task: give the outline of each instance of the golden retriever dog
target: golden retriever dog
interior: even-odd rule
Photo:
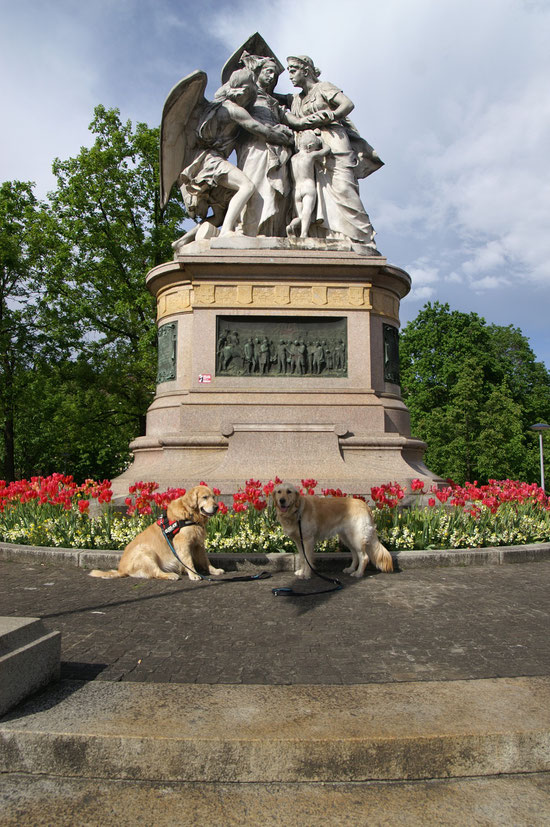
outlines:
[[[297,577],[304,579],[310,578],[312,574],[310,566],[314,567],[314,552],[316,544],[325,539],[335,536],[352,552],[352,565],[344,569],[344,573],[356,577],[362,577],[369,559],[379,569],[386,572],[393,572],[393,561],[390,553],[380,542],[375,528],[371,510],[364,501],[348,497],[321,497],[301,494],[293,484],[281,483],[273,489],[274,503],[279,521],[284,531],[295,543],[299,557],[299,566],[295,573]]]
[[[168,519],[173,522],[181,520],[191,521],[191,524],[180,528],[179,532],[171,537],[171,541],[181,562],[174,556],[157,522],[150,525],[127,545],[121,557],[117,570],[92,570],[89,574],[94,577],[109,578],[123,577],[152,578],[177,581],[182,574],[187,573],[191,580],[201,579],[196,570],[198,568],[213,575],[222,574],[224,570],[210,566],[205,549],[206,532],[205,528],[208,518],[216,514],[218,507],[215,496],[210,488],[204,485],[199,485],[191,489],[183,496],[169,503],[166,511]]]

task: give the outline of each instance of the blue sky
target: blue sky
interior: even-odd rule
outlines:
[[[53,187],[52,160],[74,156],[91,138],[87,128],[96,104],[119,107],[123,118],[158,125],[165,97],[178,80],[196,68],[204,69],[209,76],[208,96],[218,87],[221,67],[232,52],[254,32],[259,31],[282,61],[289,54],[311,54],[323,77],[341,87],[357,106],[351,118],[387,164],[361,184],[363,200],[377,233],[378,247],[391,263],[407,270],[413,278],[413,291],[401,304],[402,323],[412,319],[427,300],[448,302],[453,309],[478,312],[489,322],[520,327],[539,358],[550,367],[550,92],[550,0],[341,0],[337,3],[320,0],[243,0],[190,2],[183,0],[59,0],[47,4],[37,0],[1,0],[0,60],[3,82],[0,97],[4,121],[0,137],[0,179],[34,180],[40,197]],[[284,74],[279,81],[279,91],[293,91]]]

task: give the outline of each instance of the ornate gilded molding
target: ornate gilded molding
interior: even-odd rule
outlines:
[[[373,288],[372,293],[372,310],[380,315],[393,319],[399,322],[399,299],[392,294],[392,293],[381,288]]]
[[[157,303],[157,319],[159,320],[166,316],[181,313],[192,312],[191,299],[191,285],[180,286],[162,293],[158,296]]]
[[[275,309],[283,307],[289,310],[320,309],[327,310],[364,309],[371,311],[399,322],[399,300],[391,291],[369,285],[350,285],[334,283],[323,284],[318,282],[281,284],[249,282],[223,282],[202,282],[175,287],[160,294],[158,300],[158,319],[174,314],[192,312],[194,308],[207,307],[217,309]]]

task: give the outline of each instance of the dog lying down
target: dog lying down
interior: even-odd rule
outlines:
[[[337,535],[340,541],[352,552],[352,564],[343,573],[356,577],[362,577],[369,560],[379,569],[385,572],[393,572],[393,561],[390,553],[380,542],[375,528],[371,510],[364,501],[347,497],[321,497],[301,494],[293,484],[281,483],[273,489],[274,503],[279,521],[284,531],[295,543],[299,557],[299,566],[295,573],[297,577],[304,579],[311,577],[312,571],[305,558],[302,549],[302,537],[305,554],[310,564],[314,567],[314,550],[318,542]]]
[[[171,550],[157,522],[150,525],[127,545],[121,557],[117,570],[93,570],[89,572],[90,576],[103,578],[132,577],[177,580],[186,572],[191,580],[200,580],[197,568],[213,575],[223,574],[224,570],[210,565],[205,550],[206,533],[205,528],[208,518],[216,514],[218,507],[215,496],[210,488],[201,484],[189,490],[184,496],[174,500],[167,506],[167,516],[170,521],[189,520],[192,524],[180,528],[179,532],[172,537],[171,541],[179,558],[185,566],[180,563]]]

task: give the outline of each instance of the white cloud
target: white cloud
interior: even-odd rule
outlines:
[[[470,259],[464,262],[462,269],[465,274],[472,275],[482,272],[490,271],[496,268],[501,268],[506,265],[508,258],[508,254],[501,240],[494,240],[478,247]]]
[[[408,298],[414,302],[424,302],[435,297],[437,290],[437,286],[441,278],[440,272],[436,266],[432,265],[425,259],[420,259],[413,264],[407,267],[407,271],[411,277],[412,281],[412,288]]]
[[[408,267],[408,273],[417,285],[427,285],[436,283],[440,278],[440,274],[436,266],[430,266],[428,262],[423,260],[419,260],[414,264]]]
[[[393,201],[380,199],[376,201],[376,227],[378,232],[382,232],[419,233],[419,227],[423,224],[427,225],[430,219],[429,212],[425,205],[412,203],[398,204]],[[364,191],[366,187],[363,187],[363,198],[365,198]]]
[[[418,287],[413,283],[411,291],[408,298],[412,301],[418,303],[427,301],[434,298],[436,294],[436,288],[427,286],[422,286]]]
[[[0,72],[3,79],[2,109],[7,113],[0,138],[0,172],[3,180],[15,178],[40,181],[41,196],[55,182],[50,172],[52,160],[89,141],[87,128],[96,99],[94,88],[97,76],[94,67],[83,58],[87,51],[88,35],[77,20],[55,14],[55,10],[47,6],[36,6],[31,20],[23,4],[17,15],[15,6],[9,13],[14,16],[12,31],[5,28],[0,47]]]
[[[470,253],[464,256],[463,271],[468,274],[490,272],[497,268],[521,271],[528,281],[550,283],[550,234],[547,230],[550,211],[550,165],[548,159],[548,148],[550,144],[550,99],[547,93],[547,80],[536,75],[522,88],[495,103],[476,117],[465,118],[468,128],[456,137],[438,157],[433,157],[425,163],[434,183],[434,198],[438,206],[438,214],[455,223],[457,237],[470,247]]]
[[[496,276],[486,276],[474,282],[473,286],[475,290],[479,291],[499,289],[505,286],[509,286],[510,282],[508,279]]]

